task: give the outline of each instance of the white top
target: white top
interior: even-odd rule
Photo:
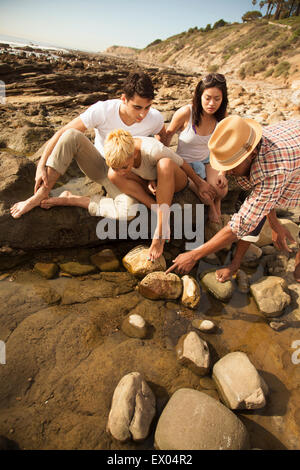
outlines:
[[[141,139],[141,165],[137,168],[132,168],[131,171],[139,176],[144,179],[149,180],[157,180],[157,162],[162,158],[169,158],[173,160],[178,166],[182,166],[184,160],[172,150],[164,145],[156,139],[151,137],[146,137],[140,136],[136,138]]]
[[[190,109],[190,116],[188,124],[184,130],[179,134],[177,152],[185,161],[189,163],[197,161],[202,161],[206,159],[209,155],[208,142],[212,134],[205,136],[201,136],[196,134],[192,126],[192,105],[189,105]]]
[[[145,118],[140,122],[127,126],[120,117],[119,110],[122,101],[119,99],[112,99],[114,100],[99,101],[91,106],[79,116],[87,129],[95,128],[95,146],[102,156],[104,155],[103,147],[105,139],[110,132],[116,129],[123,129],[130,132],[134,136],[146,136],[158,134],[161,130],[164,124],[164,118],[158,110],[151,108]]]

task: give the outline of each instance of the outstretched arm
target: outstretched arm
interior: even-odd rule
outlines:
[[[228,225],[224,226],[217,234],[208,241],[199,247],[193,250],[179,255],[173,260],[173,264],[166,272],[166,274],[174,270],[180,274],[184,274],[190,272],[195,265],[197,261],[206,256],[212,253],[219,251],[227,245],[236,241],[237,241],[237,238]]]

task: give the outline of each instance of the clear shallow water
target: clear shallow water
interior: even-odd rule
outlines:
[[[202,296],[198,310],[194,312],[183,309],[178,302],[177,317],[182,319],[182,325],[186,327],[192,320],[200,315],[204,318],[213,320],[218,326],[217,334],[207,334],[201,333],[201,337],[208,342],[213,363],[228,353],[234,351],[242,351],[246,353],[269,387],[269,394],[265,408],[259,410],[245,411],[234,411],[245,424],[250,434],[252,447],[263,449],[300,449],[300,402],[299,398],[300,384],[300,364],[292,363],[292,356],[295,351],[292,347],[293,342],[300,339],[300,321],[293,317],[289,316],[289,327],[283,331],[277,332],[269,327],[269,322],[258,310],[253,298],[240,292],[236,289],[230,301],[225,304],[215,299],[202,288]],[[71,280],[63,278],[54,279],[50,281],[43,280],[26,268],[15,271],[13,284],[16,292],[22,287],[27,286],[31,289],[36,285],[38,293],[41,285],[49,286],[57,292],[62,293]],[[120,334],[109,330],[109,318],[107,318],[107,334],[102,337],[104,352],[107,344],[108,351],[111,347],[112,339],[116,334],[121,342]],[[152,343],[159,347],[161,334],[160,325],[153,337]],[[163,368],[168,368],[172,377],[172,361],[163,365],[163,361],[169,361],[165,353],[161,359]],[[161,308],[160,312],[162,325],[168,317],[168,310],[166,306]],[[2,289],[7,285],[11,283],[6,279],[0,283]],[[119,448],[132,448],[132,444],[128,444]],[[155,306],[157,302],[151,300],[151,305]],[[126,362],[126,356],[119,359]],[[174,386],[178,378],[174,377]],[[52,258],[50,252],[47,257]],[[36,302],[32,297],[32,303]],[[108,301],[101,299],[104,303]]]

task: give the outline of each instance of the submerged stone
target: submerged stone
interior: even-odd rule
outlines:
[[[47,279],[51,279],[57,275],[58,271],[58,266],[54,263],[36,263],[33,268],[35,272],[36,272]]]
[[[202,273],[200,277],[202,283],[214,297],[221,301],[225,302],[229,301],[233,294],[234,289],[232,281],[229,280],[223,283],[219,282],[216,278],[215,271],[211,271],[213,272]]]
[[[97,272],[97,270],[95,266],[89,265],[84,265],[77,262],[66,262],[68,263],[64,263],[60,264],[60,268],[61,268],[63,272],[65,272],[74,276],[80,276],[89,274]]]
[[[144,338],[147,336],[147,325],[143,317],[137,314],[131,314],[123,320],[121,327],[122,331],[129,337]]]
[[[120,264],[113,251],[109,249],[104,249],[90,257],[91,262],[101,270],[101,271],[110,272],[118,271]]]

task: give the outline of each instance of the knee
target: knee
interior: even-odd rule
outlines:
[[[117,213],[117,218],[120,220],[132,220],[137,214],[139,210],[139,204],[137,200],[123,193],[120,194],[115,197],[114,202]]]
[[[161,158],[157,163],[157,171],[161,173],[168,173],[169,175],[174,171],[175,163],[169,158]]]
[[[108,175],[107,173],[108,178],[112,183],[116,184],[118,182],[119,178],[117,173],[110,168],[108,171]]]
[[[67,141],[76,140],[82,136],[83,135],[80,131],[76,129],[71,128],[69,129],[68,129],[61,135],[60,140]]]

